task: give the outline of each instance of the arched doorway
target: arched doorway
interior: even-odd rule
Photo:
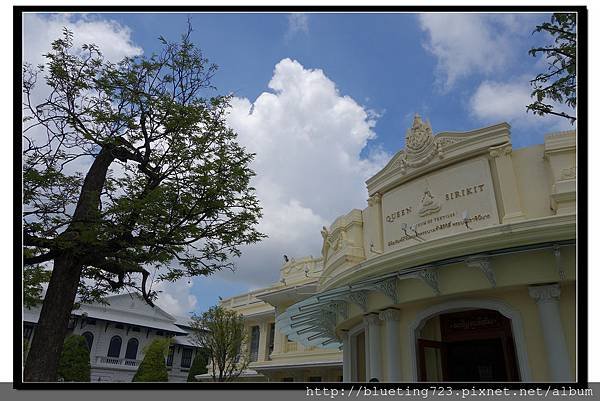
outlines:
[[[418,339],[419,375],[419,381],[451,381],[472,382],[481,381],[492,382],[519,381],[519,375],[516,360],[510,320],[494,310],[484,309],[472,309],[464,311],[442,313],[428,319],[422,329]]]
[[[508,351],[509,355],[503,357],[510,361],[511,355],[514,360],[512,366],[515,370],[511,380],[528,382],[532,380],[527,353],[523,323],[520,312],[501,300],[485,298],[472,298],[468,299],[456,299],[432,305],[418,312],[408,329],[410,347],[409,348],[412,365],[412,377],[413,381],[426,380],[433,380],[422,374],[422,366],[428,368],[430,377],[437,374],[436,380],[440,381],[444,380],[444,363],[448,363],[448,350],[441,336],[440,315],[477,310],[490,310],[497,313],[501,318],[503,327],[502,331],[506,336],[509,328],[512,341],[506,341],[512,345],[513,352]],[[420,362],[423,358],[436,361],[435,365],[424,365]],[[482,375],[489,378],[489,370],[482,368]],[[431,335],[433,329],[437,330],[438,337],[433,339]],[[455,352],[460,353],[466,351],[456,345]],[[487,332],[490,338],[498,338],[497,334]],[[460,338],[450,335],[450,339],[459,342]],[[425,342],[421,348],[421,340],[434,341],[430,343]],[[475,334],[475,338],[466,339],[473,341],[480,334]],[[492,325],[489,323],[481,322],[480,325]],[[461,325],[455,323],[457,331]],[[480,379],[493,381],[496,379]],[[470,323],[470,327],[477,326]],[[475,333],[482,330],[474,330]],[[498,347],[495,344],[492,348]]]

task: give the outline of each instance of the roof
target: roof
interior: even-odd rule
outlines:
[[[171,316],[176,319],[175,320],[174,324],[185,327],[191,328],[193,323],[192,318],[191,316],[184,316],[174,315],[172,314]]]
[[[176,344],[184,346],[198,347],[196,346],[198,345],[191,341],[189,334],[188,336],[177,336],[173,337],[173,343]]]
[[[82,304],[78,309],[73,311],[71,315],[78,316],[85,315],[90,318],[122,323],[161,330],[179,334],[188,334],[188,332],[176,325],[177,321],[175,317],[172,316],[157,306],[150,306],[140,297],[136,295],[123,294],[105,298],[109,302],[109,306],[97,303],[89,304]],[[29,322],[37,323],[41,310],[40,306],[29,309],[23,308],[23,320]]]

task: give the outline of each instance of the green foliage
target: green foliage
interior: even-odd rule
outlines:
[[[94,44],[74,49],[72,33],[65,29],[62,37],[54,41],[43,66],[23,65],[24,126],[23,131],[23,189],[25,265],[29,266],[51,261],[65,255],[82,265],[78,299],[82,302],[100,301],[102,297],[127,287],[139,292],[150,302],[156,295],[145,288],[151,271],[156,271],[154,279],[172,281],[185,277],[207,275],[224,268],[234,269],[232,258],[241,254],[240,246],[254,243],[265,237],[254,228],[261,216],[261,209],[250,182],[255,173],[248,167],[255,156],[237,143],[237,135],[225,124],[231,96],[216,95],[210,82],[217,69],[190,40],[191,29],[175,44],[161,38],[162,49],[158,54],[127,58],[116,64],[107,62]],[[36,85],[41,75],[52,94],[37,102]]]
[[[248,335],[244,325],[243,316],[235,311],[218,306],[214,306],[200,316],[192,316],[192,340],[202,349],[206,350],[211,367],[211,373],[214,381],[222,382],[235,380],[247,367],[250,361],[249,350],[247,345]]]
[[[527,110],[541,116],[549,114],[567,118],[574,124],[576,117],[561,111],[555,111],[552,103],[564,104],[575,110],[577,101],[576,96],[577,83],[576,76],[576,52],[577,48],[576,13],[554,13],[550,21],[537,26],[533,33],[543,32],[550,35],[554,42],[545,46],[534,47],[528,53],[535,58],[539,52],[546,57],[548,64],[547,72],[538,74],[530,83],[534,89],[531,95],[535,102],[527,106]]]
[[[209,352],[205,349],[199,348],[193,361],[188,374],[187,382],[196,382],[195,376],[207,373],[208,369],[207,368],[209,357]]]
[[[143,360],[139,366],[137,371],[133,378],[133,382],[168,382],[168,373],[165,359],[167,355],[170,343],[170,339],[157,339],[144,349],[145,354]]]
[[[41,295],[43,290],[42,284],[47,283],[50,279],[51,271],[38,264],[33,264],[31,265],[24,265],[23,270],[23,305],[28,308],[31,308],[41,303],[42,299]],[[35,256],[32,250],[26,248],[24,251],[25,256],[31,257]]]
[[[90,353],[85,339],[83,336],[75,335],[70,335],[65,341],[60,359],[58,373],[60,378],[66,382],[90,382]]]

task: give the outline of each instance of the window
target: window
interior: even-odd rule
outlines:
[[[313,376],[309,377],[309,382],[320,382],[322,381],[320,376]]]
[[[136,326],[135,326],[130,329],[134,332],[140,332],[140,327]]]
[[[165,335],[164,334],[163,331],[156,331],[156,335],[161,336]]]
[[[115,325],[115,328],[118,329],[123,329],[124,327],[124,325],[120,323],[119,323]]]
[[[33,325],[25,324],[23,327],[23,337],[28,340],[30,340],[33,333],[34,326]]]
[[[181,365],[182,368],[188,368],[191,366],[193,349],[189,348],[183,348],[182,354]]]
[[[250,361],[252,362],[257,361],[258,357],[258,353],[260,334],[260,330],[259,326],[252,326],[251,331],[250,353]]]
[[[96,325],[96,321],[97,320],[88,318],[85,320],[85,324],[88,325]]]
[[[107,356],[110,357],[119,358],[122,341],[121,337],[119,336],[113,336],[110,342],[108,351]]]
[[[282,380],[282,382],[292,382],[294,381],[293,378],[294,377],[284,377]]]
[[[94,337],[93,333],[92,333],[88,331],[88,332],[83,333],[82,335],[85,339],[87,344],[88,350],[91,351]]]
[[[133,338],[132,338],[128,341],[125,356],[126,359],[137,359],[137,352],[139,343],[137,339]]]
[[[274,346],[275,328],[275,324],[273,323],[271,323],[269,329],[269,334],[268,345],[267,356],[268,356],[273,352]]]
[[[172,345],[169,349],[169,352],[167,358],[166,365],[168,366],[172,366],[173,362],[174,352],[174,348]]]

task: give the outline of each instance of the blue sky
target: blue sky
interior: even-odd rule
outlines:
[[[401,148],[409,113],[418,112],[431,119],[435,130],[467,130],[481,127],[486,122],[469,115],[468,99],[484,80],[509,81],[519,76],[533,77],[540,69],[535,65],[538,60],[526,54],[532,44],[541,40],[541,35],[530,35],[535,24],[548,19],[549,14],[512,14],[523,22],[514,37],[520,39],[511,42],[514,59],[510,64],[489,74],[475,70],[449,90],[441,90],[435,83],[437,58],[424,48],[428,34],[423,30],[416,14],[381,13],[365,14],[304,14],[306,30],[290,28],[290,15],[285,13],[253,14],[234,13],[228,14],[147,14],[105,14],[100,17],[111,19],[131,28],[133,41],[148,54],[159,49],[158,34],[175,41],[185,29],[187,18],[192,20],[194,41],[220,69],[214,81],[218,90],[253,99],[265,90],[276,63],[285,58],[297,60],[306,68],[323,70],[343,95],[351,96],[359,103],[378,112],[385,111],[377,121],[377,143],[392,152]],[[513,126],[513,140],[516,146],[537,143],[548,128],[547,122],[527,127]],[[491,20],[488,25],[499,30],[506,30],[505,26]]]
[[[527,82],[546,67],[542,60],[533,58],[526,53],[533,45],[548,40],[543,36],[530,34],[536,24],[549,19],[549,14],[289,14],[281,13],[259,14],[177,14],[130,13],[86,15],[29,15],[24,19],[25,57],[35,59],[64,26],[70,27],[81,40],[97,42],[109,59],[138,54],[148,55],[159,49],[158,35],[174,41],[185,31],[189,16],[193,26],[192,39],[219,68],[213,82],[219,93],[233,93],[236,97],[229,122],[240,135],[240,141],[257,155],[255,184],[266,215],[260,228],[271,237],[259,245],[245,249],[236,272],[223,272],[213,276],[180,283],[160,286],[164,291],[162,305],[176,314],[203,310],[217,302],[218,296],[227,297],[277,282],[283,253],[296,257],[312,254],[319,257],[321,226],[330,224],[335,217],[366,205],[365,179],[382,167],[404,144],[404,134],[416,112],[430,120],[434,131],[466,131],[505,121],[511,123],[513,146],[519,147],[542,143],[544,133],[572,128],[566,120],[553,117],[537,117],[525,112],[530,90]]]

